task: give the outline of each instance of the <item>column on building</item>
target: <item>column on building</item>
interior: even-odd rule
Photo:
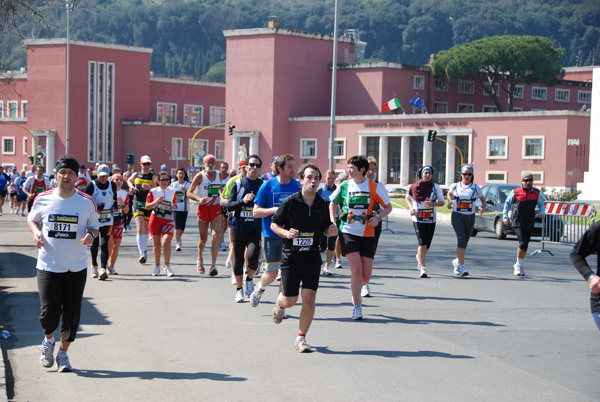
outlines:
[[[46,162],[45,171],[50,174],[55,167],[56,157],[55,143],[55,139],[56,131],[49,131],[46,136]],[[36,152],[37,154],[37,149]]]
[[[446,146],[446,169],[445,173],[446,181],[445,186],[450,186],[454,181],[456,176],[455,173],[456,169],[455,162],[455,155],[456,149],[453,144],[455,144],[455,135],[447,135],[446,140],[447,141]]]
[[[232,137],[233,143],[232,147],[233,153],[233,165],[237,171],[240,160],[238,156],[238,152],[240,144],[240,140],[239,136],[235,135]]]
[[[404,134],[401,138],[401,160],[400,181],[400,185],[405,186],[409,184],[409,175],[410,153],[410,137]]]
[[[388,176],[387,171],[388,173],[388,155],[389,137],[385,136],[381,136],[379,140],[378,170],[378,174],[377,179],[384,184],[387,184]]]
[[[255,133],[252,133],[254,134],[250,135],[249,142],[249,155],[259,155],[259,135]]]

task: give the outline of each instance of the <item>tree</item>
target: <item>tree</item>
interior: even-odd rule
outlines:
[[[456,46],[446,51],[440,51],[435,57],[432,68],[435,77],[452,82],[455,82],[467,76],[476,78],[493,100],[500,112],[504,110],[498,99],[499,94],[496,89],[496,83],[508,96],[508,111],[513,111],[513,100],[515,85],[519,83],[530,83],[537,82],[552,86],[556,84],[564,75],[562,67],[563,48],[553,48],[549,39],[543,37],[504,35],[481,39],[467,44]]]

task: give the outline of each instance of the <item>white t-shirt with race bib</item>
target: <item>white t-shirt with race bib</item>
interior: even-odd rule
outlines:
[[[461,183],[455,183],[450,186],[449,192],[453,197],[453,212],[456,212],[467,215],[475,214],[475,200],[482,197],[482,191],[480,187],[473,183],[465,186]]]
[[[429,207],[425,207],[424,202],[416,201],[409,193],[405,198],[411,200],[416,208],[415,215],[412,216],[412,221],[422,223],[436,223],[436,206]],[[431,195],[429,197],[430,201],[435,202],[443,201],[444,199],[443,193],[440,187],[436,182],[434,184]]]

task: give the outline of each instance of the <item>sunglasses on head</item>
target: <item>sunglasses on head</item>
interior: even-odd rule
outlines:
[[[253,167],[260,168],[262,165],[261,164],[253,163],[249,163],[248,166]]]

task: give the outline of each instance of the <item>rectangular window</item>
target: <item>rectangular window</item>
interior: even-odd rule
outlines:
[[[115,67],[114,63],[109,63],[90,61],[88,63],[88,130],[87,134],[88,162],[104,162],[109,163],[113,161],[114,141],[114,99],[115,85],[114,81],[115,73]]]
[[[458,83],[458,93],[469,94],[474,94],[474,81],[460,80]]]
[[[346,139],[338,139],[334,140],[334,148],[333,152],[334,156],[334,159],[340,159],[345,160],[346,158]]]
[[[415,75],[414,78],[414,89],[419,90],[423,90],[425,87],[425,77],[421,75]]]
[[[367,149],[367,155],[371,155],[376,157],[377,158],[378,158],[379,152],[379,137],[367,137],[367,145],[366,143]]]
[[[183,155],[183,142],[182,138],[172,138],[172,145],[171,156],[174,158],[181,158]]]
[[[458,103],[457,106],[457,113],[473,113],[474,109],[474,105],[472,104],[468,104]]]
[[[175,123],[176,119],[176,109],[177,105],[170,103],[157,103],[157,122],[164,123]]]
[[[592,92],[590,91],[578,91],[578,103],[591,103],[591,98]]]
[[[0,101],[0,118],[4,118],[4,102],[2,101]]]
[[[208,140],[199,139],[195,139],[192,145],[192,139],[189,138],[188,149],[192,149],[192,153],[193,161],[192,165],[196,167],[203,167],[203,159],[208,153]]]
[[[23,137],[23,155],[27,155],[28,153],[28,139],[27,137]]]
[[[225,141],[221,140],[216,140],[215,143],[215,156],[216,160],[224,160],[225,158],[224,154],[225,146]]]
[[[519,111],[523,111],[523,108],[521,107],[513,107],[513,111],[517,112]]]
[[[387,183],[392,184],[400,184],[401,159],[402,155],[401,149],[402,143],[402,137],[388,137],[388,151],[387,158],[388,162]],[[376,157],[379,160],[378,149],[376,153],[367,153],[367,155]]]
[[[513,93],[513,97],[515,98],[522,99],[523,97],[524,89],[523,85],[515,85]]]
[[[532,87],[532,100],[546,100],[547,98],[547,88],[539,87],[534,87],[536,86]]]
[[[504,137],[488,137],[487,146],[487,159],[507,159],[507,150],[508,136]]]
[[[15,137],[2,137],[2,154],[11,155],[15,155]]]
[[[301,139],[300,147],[301,149],[301,153],[300,158],[311,159],[315,159],[317,155],[317,139]]]
[[[225,123],[225,108],[221,107],[214,107],[210,106],[210,112],[209,125],[213,125],[218,124]]]
[[[491,87],[490,83],[484,83],[483,86],[484,87],[483,91],[483,95],[486,96],[490,96],[486,90],[487,89],[491,91]],[[499,96],[500,92],[500,88],[498,83],[495,83],[493,86],[494,90],[494,94],[497,96]]]
[[[434,102],[434,112],[437,113],[448,113],[448,102]]]
[[[448,82],[444,80],[438,79],[436,79],[435,82],[435,90],[438,91],[444,92],[448,92]]]
[[[19,118],[18,117],[18,102],[16,101],[8,101],[8,113],[7,117],[13,119]]]
[[[496,106],[487,105],[483,105],[483,112],[498,112],[498,110]]]
[[[423,165],[423,158],[424,138],[421,134],[416,136],[409,136],[409,183],[413,183],[417,181],[417,174],[420,169]]]
[[[523,159],[544,159],[544,139],[543,135],[538,137],[523,137]]]
[[[21,104],[21,117],[25,119],[29,118],[28,117],[28,102],[26,101],[22,101]]]
[[[533,174],[533,184],[535,185],[539,185],[544,184],[544,172],[542,171],[531,171],[529,172]],[[525,173],[524,171],[520,173],[522,174]]]
[[[555,101],[558,102],[569,102],[570,100],[570,90],[566,89],[555,89]]]
[[[196,105],[184,105],[184,124],[203,125],[203,107]]]
[[[506,183],[506,179],[507,173],[504,171],[487,171],[486,174],[486,182],[489,183],[495,183],[493,182],[500,183]]]

